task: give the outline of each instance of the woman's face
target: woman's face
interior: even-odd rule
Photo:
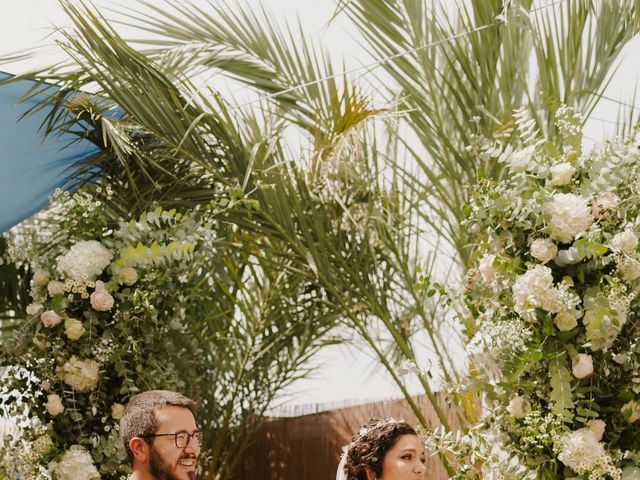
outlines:
[[[425,469],[425,452],[421,443],[416,435],[408,434],[399,437],[395,444],[386,454],[383,460],[381,480],[422,480]]]

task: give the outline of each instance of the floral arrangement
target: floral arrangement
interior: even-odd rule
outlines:
[[[178,359],[185,358],[184,352],[170,340],[184,331],[190,275],[193,271],[198,249],[214,251],[215,235],[202,214],[193,211],[185,214],[157,209],[129,222],[108,217],[107,210],[88,192],[56,192],[49,209],[11,233],[12,261],[29,263],[33,270],[31,302],[27,309],[28,320],[14,340],[6,343],[1,404],[6,415],[19,419],[20,436],[5,436],[0,455],[0,478],[79,480],[126,478],[128,470],[124,452],[119,443],[118,423],[128,398],[139,391],[155,387],[184,389],[186,376]]]
[[[640,152],[637,132],[582,152],[581,118],[568,107],[560,107],[554,119],[560,142],[540,140],[533,123],[521,112],[516,113],[522,146],[501,148],[486,142],[478,150],[479,157],[492,157],[506,165],[503,179],[482,181],[472,196],[465,225],[474,236],[475,266],[468,271],[465,281],[466,328],[471,378],[452,389],[454,395],[479,395],[480,420],[463,435],[437,431],[427,440],[431,447],[444,453],[458,469],[459,478],[506,479],[628,480],[640,478],[640,305],[637,298],[640,287]]]

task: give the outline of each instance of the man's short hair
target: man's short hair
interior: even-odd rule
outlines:
[[[177,392],[162,390],[151,390],[133,396],[127,404],[120,420],[120,438],[127,454],[128,461],[132,466],[133,460],[133,454],[129,446],[129,442],[132,438],[155,434],[159,426],[154,411],[169,406],[174,406],[186,408],[190,410],[195,415],[197,405],[195,401]],[[153,444],[153,436],[146,440],[149,444]]]

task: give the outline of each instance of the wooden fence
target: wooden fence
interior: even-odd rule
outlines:
[[[269,418],[258,431],[253,444],[246,453],[235,475],[235,480],[334,480],[342,446],[348,444],[354,432],[372,417],[391,417],[404,420],[413,425],[417,425],[417,421],[405,399],[384,401],[340,408],[328,411],[289,418]],[[448,477],[437,456],[428,456],[426,480],[446,480]],[[425,395],[414,398],[432,425],[440,425]],[[443,406],[451,425],[457,425],[455,414]]]

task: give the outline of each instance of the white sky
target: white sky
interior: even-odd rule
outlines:
[[[400,393],[381,366],[366,355],[353,348],[342,346],[331,346],[316,357],[318,369],[313,377],[294,384],[286,392],[289,396],[282,401],[290,405],[399,397]],[[0,55],[35,47],[42,49],[36,59],[25,63],[0,65],[0,70],[17,73],[31,67],[47,64],[55,53],[55,49],[42,47],[51,43],[51,26],[64,27],[70,24],[56,0],[24,0],[14,1],[4,0],[0,17]],[[294,21],[298,14],[307,35],[319,40],[337,59],[341,55],[345,57],[347,65],[351,68],[367,61],[355,39],[356,31],[350,30],[347,22],[340,19],[328,28],[324,28],[334,10],[334,0],[263,0],[262,3],[275,17]],[[625,60],[606,92],[607,96],[631,103],[636,82],[639,76],[640,64],[637,60],[640,49],[640,39],[636,38],[624,51]],[[600,141],[613,133],[619,105],[610,101],[601,101],[585,129],[585,137],[590,141]],[[93,4],[100,8],[121,6],[125,1],[109,0],[94,0]],[[242,91],[238,94],[238,85],[229,86],[229,91],[234,91],[241,99]],[[250,4],[259,4],[258,0],[249,0]],[[206,3],[203,0],[194,3]]]

